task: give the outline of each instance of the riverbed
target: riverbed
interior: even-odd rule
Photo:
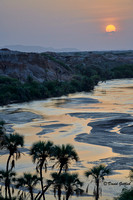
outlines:
[[[17,132],[25,136],[25,145],[23,149],[24,155],[22,155],[21,159],[16,162],[16,170],[18,173],[35,171],[35,165],[33,164],[29,155],[29,149],[34,142],[41,140],[45,141],[50,140],[57,144],[73,144],[81,160],[77,164],[72,163],[70,171],[78,173],[83,181],[87,183],[88,180],[83,175],[85,171],[91,167],[102,163],[109,166],[113,171],[112,175],[106,178],[102,186],[102,195],[101,199],[111,199],[119,194],[124,186],[119,183],[130,183],[127,185],[132,186],[128,178],[129,171],[133,166],[133,89],[133,79],[124,79],[122,80],[113,80],[99,83],[95,88],[93,92],[87,93],[81,92],[83,93],[70,94],[67,96],[63,96],[59,98],[52,98],[40,101],[34,101],[26,103],[12,104],[2,107],[0,107],[0,119],[7,121],[6,129],[7,133]],[[4,168],[6,163],[7,156],[6,152],[1,152],[2,156],[0,158],[0,168]],[[92,200],[93,190],[93,184],[90,185],[89,193],[90,197],[87,196],[79,197],[79,199],[87,200],[88,199]],[[49,190],[47,197],[48,199],[53,200],[54,198]],[[48,173],[45,177],[49,178],[49,173],[53,170],[49,166]],[[77,199],[77,197],[73,197],[72,200]]]

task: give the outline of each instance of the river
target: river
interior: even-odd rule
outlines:
[[[11,104],[6,106],[0,107],[0,119],[7,121],[6,129],[9,134],[14,131],[24,135],[25,141],[25,146],[23,150],[24,154],[16,163],[16,167],[15,169],[18,173],[35,171],[35,166],[32,162],[28,150],[30,148],[31,144],[39,140],[51,140],[56,144],[73,144],[81,160],[77,164],[73,163],[70,169],[73,172],[79,173],[80,177],[86,183],[90,182],[83,175],[85,171],[95,165],[101,164],[102,163],[109,166],[113,172],[111,176],[107,177],[102,185],[102,196],[100,199],[104,200],[106,199],[110,200],[119,194],[126,183],[132,186],[128,178],[130,168],[133,167],[133,87],[133,79],[124,79],[122,80],[113,80],[99,83],[95,88],[93,92],[87,93],[81,92],[83,93],[70,94],[67,96],[63,96],[59,98],[52,98],[45,100],[28,102],[28,103]],[[73,197],[72,200],[81,199],[85,200],[89,199],[92,200],[93,189],[94,185],[90,183],[89,191],[90,197],[86,196],[80,197]],[[7,154],[0,156],[0,168],[5,168]],[[47,199],[52,200],[54,199],[50,190],[47,195]],[[49,178],[49,173],[52,171],[50,166],[48,174],[44,176]]]

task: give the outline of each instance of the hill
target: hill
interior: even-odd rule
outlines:
[[[102,52],[75,52],[55,53],[51,52],[39,53],[28,53],[24,52],[12,51],[8,49],[1,49],[0,52],[0,105],[17,102],[21,102],[33,100],[38,99],[43,99],[57,96],[66,95],[70,93],[93,90],[94,86],[98,84],[98,82],[110,79],[123,78],[133,78],[133,51],[124,51]]]
[[[28,53],[13,51],[6,49],[0,49],[0,75],[5,76],[5,75],[10,77],[15,78],[23,82],[25,82],[29,76],[33,78],[33,80],[40,82],[47,80],[55,80],[59,79],[61,81],[70,80],[78,72],[79,68],[83,69],[85,68],[94,69],[98,68],[105,71],[119,66],[133,64],[133,51],[125,51],[103,52],[82,52],[54,53],[50,52],[40,53]]]

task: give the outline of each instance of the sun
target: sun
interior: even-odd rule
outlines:
[[[106,27],[106,31],[107,33],[116,32],[116,27],[113,25],[107,25]]]

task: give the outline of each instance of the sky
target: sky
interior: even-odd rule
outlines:
[[[9,45],[37,45],[45,47],[62,48],[76,48],[80,50],[86,51],[101,50],[133,50],[133,0],[0,0],[0,46]],[[106,26],[109,24],[113,24],[116,28],[116,32],[110,33],[106,33]]]

